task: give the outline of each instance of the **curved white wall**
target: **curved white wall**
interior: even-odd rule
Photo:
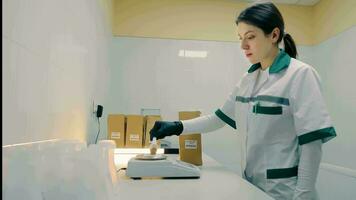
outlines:
[[[347,30],[317,45],[310,47],[313,52],[311,62],[315,67],[321,76],[324,95],[329,111],[338,135],[334,140],[329,142],[323,146],[323,160],[320,169],[320,173],[317,186],[320,192],[320,199],[354,199],[356,195],[356,159],[354,153],[356,150],[356,130],[354,125],[356,113],[356,89],[354,85],[356,69],[355,53],[356,39],[356,25]]]
[[[98,103],[103,103],[107,94],[109,68],[108,63],[108,47],[111,36],[111,31],[106,21],[104,12],[98,0],[30,0],[3,0],[3,30],[2,34],[3,66],[3,145],[56,138],[67,138],[91,141],[97,131],[95,119],[91,115],[93,99]]]

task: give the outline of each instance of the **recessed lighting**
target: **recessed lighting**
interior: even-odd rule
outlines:
[[[178,56],[182,57],[197,58],[206,58],[208,53],[207,51],[202,51],[186,50],[179,50]]]

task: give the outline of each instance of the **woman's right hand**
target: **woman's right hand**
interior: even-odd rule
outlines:
[[[154,137],[158,138],[156,139],[161,139],[167,136],[177,135],[178,137],[183,131],[183,125],[181,121],[175,121],[171,122],[165,121],[156,121],[153,127],[150,131],[150,138],[151,142]]]

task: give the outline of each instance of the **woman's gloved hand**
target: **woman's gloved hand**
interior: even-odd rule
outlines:
[[[161,139],[167,136],[177,135],[177,136],[181,134],[183,131],[183,125],[181,121],[175,121],[171,122],[165,121],[156,121],[153,128],[150,131],[150,140],[152,141],[155,136],[157,139]]]

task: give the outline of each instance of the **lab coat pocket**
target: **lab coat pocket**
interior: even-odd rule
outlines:
[[[296,167],[280,169],[268,169],[267,172],[267,183],[266,192],[271,195],[274,199],[281,200],[292,199],[293,197],[297,182],[297,171],[298,167],[296,165]]]
[[[259,103],[255,105],[254,104],[252,112],[256,114],[274,115],[282,115],[283,111],[282,106],[261,106]]]

